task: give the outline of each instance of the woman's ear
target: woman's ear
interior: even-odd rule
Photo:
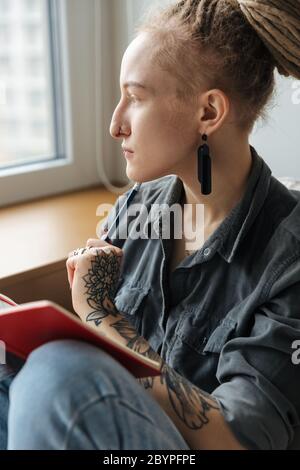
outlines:
[[[212,89],[203,94],[200,99],[200,125],[199,132],[203,134],[203,129],[205,129],[205,133],[210,135],[214,133],[215,131],[221,127],[228,115],[230,110],[230,103],[228,98],[226,94],[222,91],[218,89]]]

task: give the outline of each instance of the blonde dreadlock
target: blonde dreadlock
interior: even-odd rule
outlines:
[[[300,0],[283,0],[285,1],[273,0],[269,1],[263,0],[237,0],[245,16],[261,38],[276,60],[279,72],[286,76],[292,75],[300,80]]]
[[[222,89],[231,99],[238,110],[240,127],[250,131],[258,117],[265,118],[265,109],[271,98],[275,87],[274,71],[277,66],[279,73],[300,78],[299,50],[300,46],[299,28],[300,20],[300,0],[182,0],[175,4],[159,10],[144,19],[136,30],[137,34],[148,31],[157,40],[153,49],[153,58],[162,68],[177,78],[178,88],[177,98],[192,102],[202,86]]]

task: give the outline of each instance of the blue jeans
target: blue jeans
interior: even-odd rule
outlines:
[[[152,397],[125,368],[105,352],[89,344],[73,340],[60,340],[43,345],[32,352],[25,363],[0,366],[0,445],[2,449],[77,450],[189,450],[187,444],[169,417]]]

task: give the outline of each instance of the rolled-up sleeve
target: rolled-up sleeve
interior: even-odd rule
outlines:
[[[295,433],[295,428],[299,426],[300,404],[300,365],[294,364],[292,358],[294,351],[292,344],[300,338],[300,265],[298,260],[279,276],[269,291],[268,298],[253,314],[251,332],[248,337],[236,337],[227,342],[222,349],[217,370],[217,377],[220,384],[212,394],[218,402],[225,420],[239,441],[248,449],[287,449],[293,440]]]

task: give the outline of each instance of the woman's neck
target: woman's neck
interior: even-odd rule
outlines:
[[[212,227],[219,224],[225,218],[241,199],[244,194],[246,188],[252,165],[252,156],[250,146],[248,142],[244,141],[238,144],[236,141],[234,145],[223,143],[219,145],[215,142],[210,145],[210,149],[212,166],[212,193],[204,196],[201,192],[201,187],[197,177],[197,160],[196,155],[192,166],[189,166],[189,173],[177,173],[184,185],[183,204],[190,204],[192,207],[192,223],[195,224],[196,212],[196,204],[204,204],[204,223],[206,227]]]

